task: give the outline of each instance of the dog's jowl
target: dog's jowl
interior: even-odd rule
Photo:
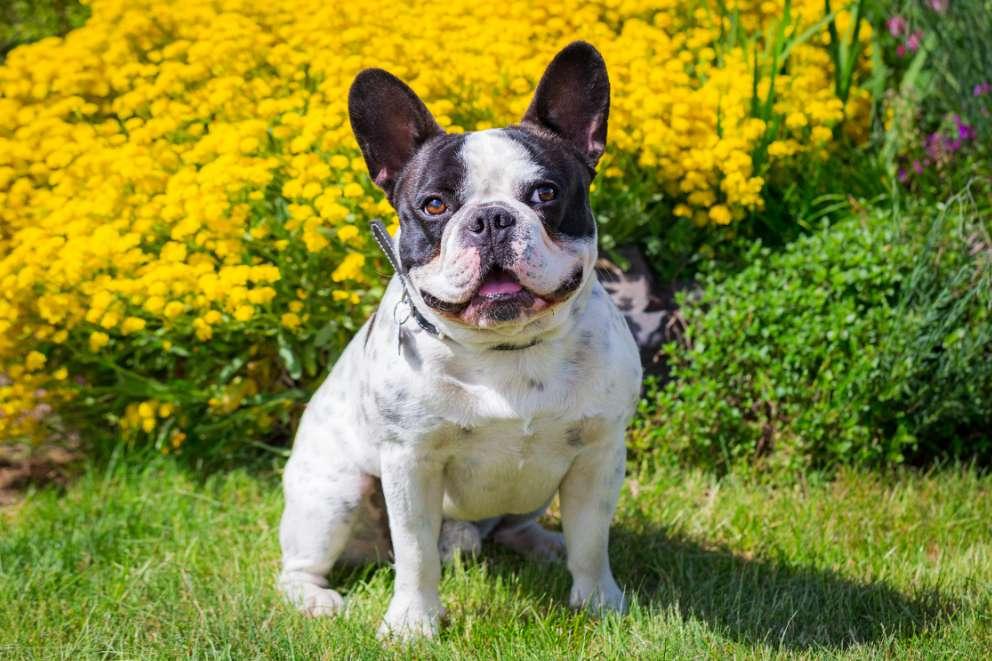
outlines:
[[[326,578],[334,562],[394,561],[395,591],[380,632],[399,637],[436,634],[443,610],[438,591],[442,561],[456,550],[472,553],[490,539],[538,560],[565,560],[573,579],[570,604],[597,612],[625,610],[625,597],[612,576],[608,555],[609,526],[625,470],[624,430],[634,410],[642,373],[637,349],[625,322],[594,275],[598,236],[587,193],[608,134],[609,82],[603,60],[591,45],[575,42],[556,56],[549,66],[521,123],[510,127],[458,135],[446,134],[411,89],[384,70],[365,70],[356,77],[349,96],[351,123],[373,179],[387,194],[401,221],[395,240],[379,235],[398,267],[378,311],[356,335],[305,410],[284,478],[286,504],[279,532],[284,560],[279,585],[293,604],[309,615],[333,614],[343,605]],[[545,530],[536,522],[555,494],[559,496],[563,534]]]

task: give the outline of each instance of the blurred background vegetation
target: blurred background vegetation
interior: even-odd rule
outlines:
[[[818,27],[826,31],[836,95],[843,100],[855,82],[869,92],[870,119],[865,140],[835,134],[839,150],[801,157],[798,166],[781,168],[762,162],[783,118],[776,110],[775,89],[755,65],[753,113],[771,128],[752,156],[766,180],[764,206],[723,227],[674,216],[672,203],[653,183],[654,171],[616,157],[624,179],[604,183],[593,200],[603,222],[603,252],[623,264],[618,248],[633,245],[644,254],[659,282],[683,290],[673,322],[684,331],[660,352],[671,378],[648,382],[632,438],[632,462],[647,470],[664,463],[792,477],[800,472],[832,472],[844,465],[881,467],[954,458],[987,462],[992,453],[992,335],[989,324],[992,307],[992,159],[992,34],[990,1],[910,0],[895,3],[860,1],[828,7]],[[223,461],[264,448],[283,453],[297,409],[286,410],[278,392],[270,401],[255,393],[241,394],[288,418],[245,444],[243,427],[224,428],[236,415],[202,423],[194,432],[203,438],[181,450],[206,461]],[[88,8],[76,2],[15,0],[0,7],[0,58],[18,45],[65,32],[87,20]],[[353,324],[347,320],[317,328],[298,343],[273,337],[270,360],[281,367],[283,389],[300,402]],[[811,36],[787,30],[788,11],[779,23],[770,22],[761,39],[734,28],[723,37],[727,46],[744,43],[785,71],[789,52]],[[872,27],[870,38],[838,38],[836,10],[841,8]],[[88,450],[99,454],[119,442],[91,425]],[[159,393],[154,383],[133,379],[127,383],[139,393]],[[153,438],[154,448],[170,451],[168,434]],[[859,74],[856,61],[871,62]]]
[[[11,50],[17,46],[39,40],[45,37],[65,34],[70,30],[83,24],[89,15],[89,8],[75,0],[5,0],[0,6],[0,61]]]

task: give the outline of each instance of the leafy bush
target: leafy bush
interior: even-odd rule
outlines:
[[[842,77],[868,66],[858,46],[871,31],[847,11],[825,14],[822,1],[710,3],[680,0],[659,7],[645,0],[533,6],[523,3],[292,2],[93,0],[91,18],[78,30],[14,49],[0,68],[0,438],[34,438],[65,429],[120,429],[128,439],[170,451],[195,438],[204,450],[261,438],[291,419],[293,410],[377,299],[386,267],[366,234],[367,220],[392,213],[369,181],[347,125],[346,88],[361,66],[383,66],[408,79],[448,131],[477,129],[518,119],[551,53],[576,37],[599,45],[608,62],[614,87],[609,156],[604,160],[594,203],[602,212],[604,242],[644,239],[647,225],[683,217],[701,225],[729,224],[763,205],[764,167],[790,173],[842,141],[865,137],[868,93],[855,84],[838,97],[832,61],[842,40],[848,53]]]
[[[727,278],[711,272],[703,281],[703,294],[696,300],[683,299],[686,326],[685,346],[670,345],[665,349],[675,380],[651,391],[643,404],[644,419],[634,434],[635,448],[655,460],[677,459],[722,468],[745,465],[759,470],[825,468],[842,463],[882,465],[938,455],[991,455],[992,447],[992,323],[992,242],[973,205],[960,199],[930,218],[892,212],[858,216],[799,240],[778,254],[754,245],[747,269]]]

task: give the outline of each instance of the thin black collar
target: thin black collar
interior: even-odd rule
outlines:
[[[514,351],[528,349],[542,342],[540,338],[535,338],[531,341],[521,345],[505,344],[501,344],[490,347],[490,350],[499,351]]]
[[[414,303],[410,294],[406,273],[402,270],[401,265],[393,247],[391,238],[382,222],[377,219],[371,222],[372,236],[396,272],[403,290],[402,302],[406,303],[412,317],[423,330],[436,339],[445,339],[437,327],[427,319],[423,315]]]

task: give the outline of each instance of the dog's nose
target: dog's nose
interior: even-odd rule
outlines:
[[[516,222],[513,212],[503,206],[485,206],[476,211],[476,216],[466,225],[466,234],[469,241],[476,245],[493,244],[506,240]]]

